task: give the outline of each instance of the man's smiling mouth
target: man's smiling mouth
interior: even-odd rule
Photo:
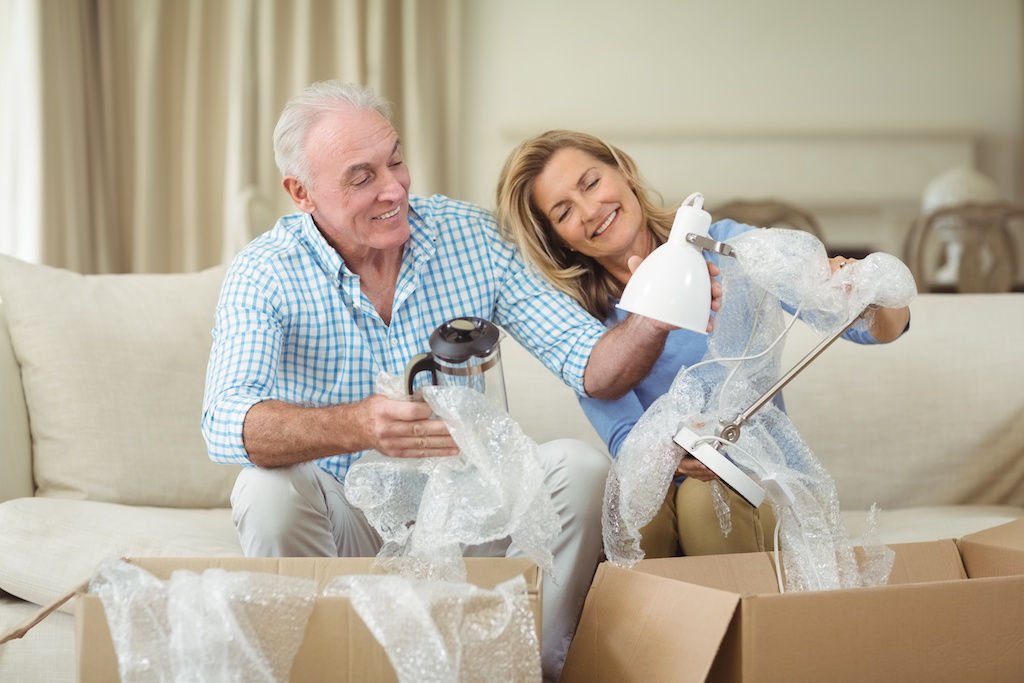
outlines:
[[[390,218],[396,215],[399,211],[400,207],[397,207],[392,210],[381,215],[374,217],[373,220],[385,220]]]

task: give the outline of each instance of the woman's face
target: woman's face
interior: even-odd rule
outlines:
[[[650,247],[650,241],[643,227],[644,222],[639,203],[625,176],[618,168],[604,163],[588,153],[575,148],[564,148],[554,153],[534,182],[533,201],[543,214],[547,216],[556,233],[570,248],[592,257],[600,263],[623,266],[631,255],[646,257]]]

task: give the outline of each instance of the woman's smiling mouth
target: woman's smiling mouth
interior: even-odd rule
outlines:
[[[613,210],[608,216],[605,220],[594,232],[591,237],[592,238],[596,237],[602,234],[609,226],[613,222],[617,215],[618,210]]]

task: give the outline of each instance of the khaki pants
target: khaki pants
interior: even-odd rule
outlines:
[[[770,502],[765,502],[758,508],[754,508],[725,486],[731,512],[732,529],[727,538],[722,532],[713,504],[711,483],[687,477],[680,486],[670,485],[663,504],[656,516],[641,532],[642,538],[641,545],[647,558],[670,557],[681,555],[699,555],[724,554],[773,550],[773,533],[776,520]]]

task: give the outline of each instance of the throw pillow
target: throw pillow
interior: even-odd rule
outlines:
[[[226,507],[238,468],[210,462],[200,430],[201,408],[215,306],[225,269],[222,265],[199,273],[160,275],[84,275],[0,256],[0,290],[14,351],[19,364],[29,416],[37,494],[136,505],[183,507]]]

